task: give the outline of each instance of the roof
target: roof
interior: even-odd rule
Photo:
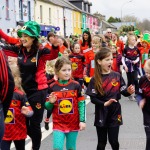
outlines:
[[[106,27],[109,28],[117,29],[117,27],[104,20],[101,21],[108,26]]]
[[[51,3],[62,7],[67,8],[78,11],[82,13],[83,13],[96,17],[96,16],[89,13],[80,9],[71,3],[67,0],[42,0],[40,1],[50,2]]]

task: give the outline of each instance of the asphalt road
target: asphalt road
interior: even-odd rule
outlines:
[[[119,138],[120,146],[120,150],[144,150],[145,148],[145,134],[143,124],[143,120],[142,113],[136,102],[132,101],[129,101],[128,98],[126,98],[122,96],[122,98],[120,101],[122,108],[123,121],[123,125],[120,128]],[[97,137],[96,133],[95,128],[93,125],[94,119],[94,105],[89,101],[91,100],[87,99],[87,122],[86,124],[87,126],[85,131],[79,132],[79,134],[77,142],[77,150],[96,150],[97,141]],[[50,125],[50,130],[48,131],[45,130],[42,122],[42,141],[40,150],[52,150],[52,122]],[[30,150],[31,148],[31,142],[29,138],[27,138],[26,143],[26,150]],[[109,143],[107,143],[106,150],[111,150]],[[10,149],[13,150],[14,150],[14,148]]]

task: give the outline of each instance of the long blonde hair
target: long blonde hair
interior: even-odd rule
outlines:
[[[20,90],[24,92],[24,91],[21,85],[22,80],[21,80],[19,67],[15,65],[10,65],[10,67],[12,74],[14,78],[15,86],[16,87]]]

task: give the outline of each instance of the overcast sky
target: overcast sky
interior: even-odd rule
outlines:
[[[150,0],[88,0],[93,3],[92,9],[92,13],[96,12],[97,11],[103,15],[107,16],[106,17],[107,20],[110,16],[117,17],[121,18],[121,10],[122,12],[122,17],[126,15],[129,15],[134,16],[141,20],[145,19],[145,18],[150,20]],[[132,2],[129,2],[130,1]]]

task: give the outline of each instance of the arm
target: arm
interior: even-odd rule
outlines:
[[[104,106],[104,103],[106,102],[102,101],[96,97],[92,96],[90,96],[91,101],[92,103],[97,105]]]
[[[122,76],[120,76],[120,91],[123,96],[127,97],[134,93],[135,91],[134,87],[131,85],[127,88],[127,87],[124,80]]]
[[[0,29],[0,37],[3,37],[1,38],[6,39],[4,40],[10,44],[15,44],[20,43],[20,42],[19,38],[14,38],[10,36],[9,36],[6,34]]]
[[[6,118],[7,111],[9,107],[13,94],[14,90],[14,81],[13,77],[11,73],[11,71],[8,65],[8,63],[4,54],[2,50],[0,50],[0,71],[1,69],[0,76],[0,101],[1,101],[3,105],[4,115]]]
[[[2,46],[4,52],[7,56],[18,57],[19,49],[19,47],[14,45],[6,45]]]
[[[86,114],[86,111],[85,106],[86,108],[85,101],[86,100],[81,100],[83,101],[79,101],[78,103],[79,115],[80,119],[79,117],[80,122],[86,122],[86,116],[85,118]]]

